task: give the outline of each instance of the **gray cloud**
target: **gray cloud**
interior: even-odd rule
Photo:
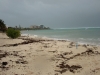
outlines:
[[[45,24],[43,25],[48,26],[52,28],[55,27],[55,28],[72,27],[100,27],[100,0],[0,0],[0,18],[4,20],[7,25],[11,26],[15,26],[20,24],[21,26],[25,26],[29,27],[28,26],[36,24],[36,25]]]

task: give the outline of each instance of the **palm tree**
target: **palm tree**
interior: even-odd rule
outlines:
[[[0,31],[5,32],[7,29],[5,24],[3,20],[1,18],[0,21]]]

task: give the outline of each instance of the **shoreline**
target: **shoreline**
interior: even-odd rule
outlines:
[[[37,35],[24,34],[21,34],[21,37],[27,38],[26,37],[30,39],[34,39],[38,38],[39,39],[47,40],[60,41],[58,40],[62,41],[60,40],[64,41],[77,43],[80,45],[87,45],[96,46],[100,46],[100,45],[88,43],[79,42],[78,40],[78,42],[72,41],[68,39],[61,39],[55,38],[51,38],[44,36],[46,37],[40,37]]]

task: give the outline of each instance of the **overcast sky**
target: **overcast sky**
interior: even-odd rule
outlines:
[[[52,28],[59,28],[76,27],[100,27],[100,0],[0,0],[0,19],[4,20],[6,25],[11,26],[22,25],[20,26],[27,27],[33,25],[38,25],[42,24],[46,26],[48,26]]]

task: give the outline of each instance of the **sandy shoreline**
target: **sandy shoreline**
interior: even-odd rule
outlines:
[[[77,49],[76,48],[75,43],[73,42],[62,40],[61,40],[43,39],[35,37],[33,38],[25,37],[21,37],[18,39],[13,39],[13,40],[8,38],[5,34],[0,33],[0,75],[67,75],[100,75],[100,46],[86,45],[79,45]]]

